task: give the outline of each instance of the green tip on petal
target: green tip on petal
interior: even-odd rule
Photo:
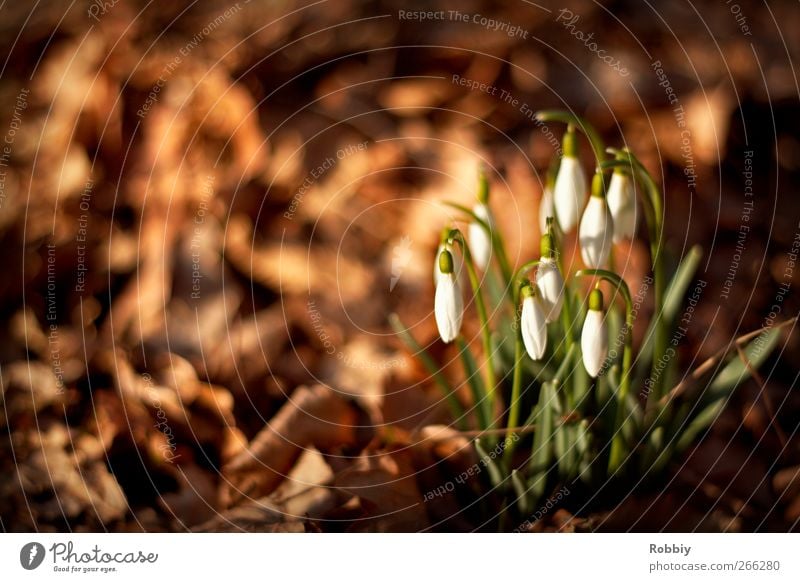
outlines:
[[[484,204],[488,204],[490,190],[488,181],[485,170],[482,166],[479,170],[478,179],[478,184],[477,199],[480,203]]]
[[[605,198],[605,180],[603,172],[598,170],[593,177],[591,190],[592,196],[601,198]]]
[[[531,282],[527,280],[522,283],[520,290],[520,296],[524,299],[535,296],[535,290],[534,286],[530,283]]]
[[[566,157],[571,157],[575,158],[578,157],[578,147],[577,134],[573,126],[570,125],[563,137],[562,143],[563,155]]]
[[[542,235],[540,243],[540,252],[542,258],[554,258],[556,251],[556,247],[554,238],[551,232],[547,232]],[[548,217],[548,222],[550,219]]]
[[[589,310],[598,311],[602,311],[604,306],[604,300],[602,292],[600,289],[595,288],[590,292],[588,302],[589,306]]]
[[[449,274],[454,272],[454,266],[452,254],[448,250],[444,250],[439,256],[438,262],[439,264],[439,269],[442,274]]]

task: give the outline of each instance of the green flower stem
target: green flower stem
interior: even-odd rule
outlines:
[[[524,356],[524,349],[521,331],[521,321],[518,314],[516,318],[515,349],[515,355],[513,375],[510,407],[507,427],[509,432],[505,442],[505,446],[503,454],[503,460],[506,466],[510,468],[512,460],[514,445],[516,441],[511,437],[513,436],[512,429],[517,428],[519,420],[520,399],[522,372],[522,360]]]
[[[648,227],[651,260],[653,267],[653,280],[655,298],[654,335],[651,380],[652,378],[652,390],[648,399],[654,402],[661,398],[663,390],[663,375],[658,372],[656,368],[667,350],[668,334],[667,323],[664,312],[664,295],[666,287],[664,257],[661,251],[663,232],[663,195],[656,182],[638,158],[626,149],[618,150],[610,147],[607,151],[617,156],[616,160],[602,164],[603,167],[622,167],[631,170],[647,194],[643,199]]]
[[[574,338],[572,330],[573,322],[570,303],[571,303],[571,298],[569,292],[569,286],[565,283],[563,291],[564,295],[562,305],[561,313],[560,315],[564,329],[564,333],[566,340],[566,345],[567,349],[571,348],[574,343]]]
[[[630,389],[630,382],[632,358],[633,318],[633,301],[628,287],[624,280],[617,274],[603,269],[585,269],[576,273],[576,277],[589,276],[597,276],[609,282],[622,293],[626,303],[626,331],[619,391],[617,395],[617,410],[615,424],[612,428],[612,441],[608,469],[609,475],[613,474],[621,465],[625,454],[622,426],[626,419],[626,403]]]
[[[513,292],[513,296],[515,299],[515,306],[518,300],[518,295],[519,287],[517,283],[521,281],[524,274],[531,270],[535,267],[540,263],[540,259],[535,259],[537,260],[532,260],[525,263],[520,267],[515,272],[513,280],[514,284],[512,288]]]
[[[484,354],[486,362],[486,399],[489,407],[493,412],[496,394],[496,378],[494,366],[491,333],[485,304],[480,286],[480,282],[468,246],[460,230],[453,229],[448,240],[451,244],[456,243],[460,245],[467,269],[470,282],[472,289],[481,326]]]
[[[536,113],[536,119],[541,122],[556,121],[570,124],[581,131],[588,139],[592,147],[598,165],[602,162],[605,157],[606,148],[600,135],[592,125],[586,120],[580,116],[569,111],[557,110],[544,110]]]
[[[521,331],[521,318],[519,312],[519,289],[524,275],[541,262],[537,259],[527,262],[518,268],[514,275],[512,288],[512,292],[515,308],[515,351],[511,398],[507,427],[509,433],[505,443],[505,447],[503,455],[506,466],[510,466],[515,441],[510,437],[514,436],[511,430],[517,428],[519,420],[520,399],[522,375],[522,362],[524,355],[524,348]]]
[[[446,201],[443,203],[468,215],[470,219],[480,225],[490,237],[493,250],[502,274],[507,285],[511,284],[513,280],[510,265],[505,251],[504,244],[499,229],[492,229],[487,222],[480,218],[470,209],[460,204]]]
[[[575,345],[575,340],[573,334],[573,322],[570,303],[571,303],[571,297],[569,291],[569,287],[565,282],[564,289],[564,297],[560,317],[564,332],[565,342],[565,353],[570,353]],[[576,375],[570,375],[569,380],[565,385],[564,393],[566,398],[566,406],[570,411],[576,407],[577,401],[576,395],[577,389]],[[580,367],[577,368],[574,374],[581,374],[586,372]]]
[[[486,396],[487,392],[485,385],[481,379],[478,371],[478,367],[467,344],[462,335],[459,335],[456,341],[459,349],[459,355],[462,361],[467,383],[470,389],[474,403],[474,409],[477,415],[478,425],[482,429],[491,425],[493,412]]]

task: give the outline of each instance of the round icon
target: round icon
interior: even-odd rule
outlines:
[[[45,557],[45,549],[42,544],[35,542],[30,542],[23,546],[20,552],[20,562],[23,568],[27,570],[33,570],[40,566]]]

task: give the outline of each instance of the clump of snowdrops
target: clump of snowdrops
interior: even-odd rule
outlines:
[[[455,342],[472,401],[459,397],[459,386],[452,386],[432,356],[417,343],[396,317],[393,326],[422,361],[451,407],[454,424],[479,436],[473,441],[489,470],[492,488],[502,497],[501,513],[511,510],[524,519],[557,484],[579,484],[591,492],[624,480],[647,480],[656,477],[714,421],[732,392],[768,355],[778,341],[778,326],[741,337],[695,372],[680,376],[677,349],[687,330],[680,327],[683,302],[701,257],[701,249],[692,248],[668,275],[669,258],[663,244],[663,195],[657,182],[633,153],[625,149],[606,148],[598,134],[586,120],[564,111],[543,111],[537,116],[540,121],[566,123],[561,151],[550,167],[539,209],[540,255],[520,265],[510,264],[501,233],[493,219],[488,178],[480,173],[474,208],[451,204],[468,225],[466,232],[447,224],[434,260],[435,320],[443,343]],[[647,234],[650,270],[639,283],[636,299],[652,294],[653,316],[645,323],[627,283],[613,268],[613,247],[627,239],[633,239],[642,229]],[[482,349],[474,354],[461,334],[465,306],[473,302],[479,319]],[[566,273],[561,251],[565,238],[576,235],[584,269]],[[581,135],[590,142],[595,158],[595,174],[588,180],[578,151]],[[634,353],[633,327],[646,326],[641,344]]]

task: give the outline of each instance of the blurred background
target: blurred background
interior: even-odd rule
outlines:
[[[469,464],[457,439],[418,438],[420,428],[450,422],[440,395],[391,330],[387,316],[397,311],[419,342],[445,361],[432,316],[432,260],[441,227],[454,218],[439,201],[473,203],[478,164],[488,166],[494,206],[516,262],[537,256],[538,206],[545,174],[564,128],[534,122],[534,110],[568,108],[595,123],[609,145],[630,147],[665,185],[666,243],[673,265],[696,243],[705,249],[699,279],[706,282],[681,348],[684,369],[693,368],[738,335],[798,314],[794,264],[800,247],[798,53],[800,9],[795,1],[604,2],[278,1],[165,3],[95,0],[91,2],[5,3],[0,11],[2,60],[0,99],[0,232],[4,263],[0,299],[2,405],[0,451],[0,529],[7,531],[396,531],[480,529],[468,491],[425,504],[424,494]],[[749,381],[663,487],[631,491],[617,508],[566,503],[533,525],[538,530],[788,531],[800,520],[800,397],[796,392],[799,340],[794,333],[762,369],[762,381]],[[626,277],[637,279],[647,267],[645,234],[623,252]],[[583,143],[587,172],[592,151]]]

